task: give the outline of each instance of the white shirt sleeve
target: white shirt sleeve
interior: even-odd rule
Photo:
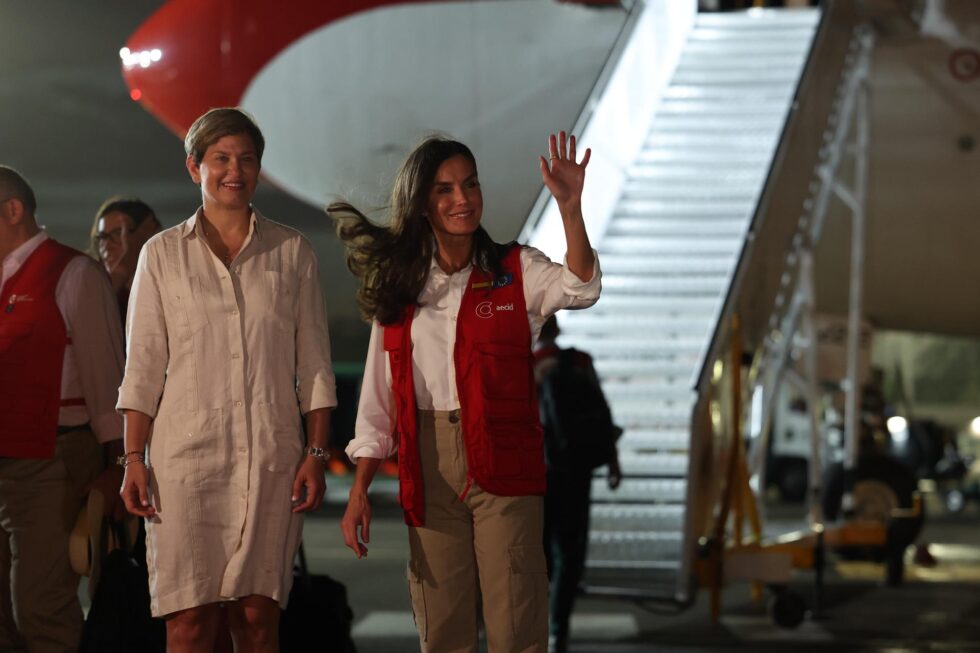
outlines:
[[[127,333],[127,354],[125,372],[116,407],[118,411],[135,410],[144,413],[154,419],[164,386],[169,358],[168,334],[161,292],[159,257],[155,251],[161,241],[150,241],[143,248],[140,254],[129,300],[126,325]]]
[[[372,326],[364,374],[355,425],[355,436],[344,450],[352,461],[362,457],[384,459],[395,453],[398,447],[393,437],[395,421],[395,405],[391,385],[391,375],[383,340],[383,328],[375,321]]]
[[[63,273],[56,291],[56,296],[72,341],[71,350],[92,429],[100,443],[123,438],[123,425],[121,416],[113,410],[123,369],[123,341],[117,301],[107,275],[96,262],[85,256],[78,256],[69,262]]]
[[[317,261],[311,247],[303,240],[300,247],[300,283],[296,324],[296,358],[297,392],[300,408],[304,414],[314,409],[335,407],[337,403],[335,377],[333,373],[325,304],[321,290]]]
[[[567,267],[567,263],[559,264],[552,261],[541,251],[532,247],[523,247],[521,255],[525,301],[532,332],[532,342],[536,340],[541,327],[548,317],[562,309],[578,309],[590,307],[597,302],[601,291],[601,272],[597,253],[593,249],[594,261],[592,278],[588,281],[582,281]]]

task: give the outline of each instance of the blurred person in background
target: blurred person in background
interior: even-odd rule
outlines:
[[[124,321],[139,254],[143,246],[150,238],[161,230],[161,225],[151,207],[138,198],[117,195],[109,198],[101,205],[96,214],[91,231],[89,253],[103,265],[109,275],[113,288],[117,295],[121,314]]]
[[[560,331],[556,317],[552,315],[543,325],[534,350],[534,370],[545,445],[545,456],[548,468],[544,516],[544,546],[547,559],[550,586],[549,601],[549,653],[565,653],[568,649],[570,618],[584,569],[587,550],[592,482],[594,469],[608,465],[607,483],[610,489],[618,488],[621,478],[616,441],[623,430],[614,424],[591,357],[585,352],[570,348],[560,348],[556,341]]]
[[[79,578],[69,563],[69,536],[88,489],[98,489],[106,498],[106,515],[113,519],[124,517],[118,495],[123,469],[112,463],[122,452],[122,417],[113,409],[123,368],[123,341],[115,298],[105,274],[91,258],[54,240],[36,223],[36,196],[27,181],[14,169],[0,165],[0,258],[3,264],[0,291],[0,507],[0,650],[18,650],[24,646],[32,653],[66,653],[78,650],[83,617],[78,595]]]

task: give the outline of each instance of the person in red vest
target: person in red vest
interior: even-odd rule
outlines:
[[[161,225],[152,208],[139,198],[116,195],[105,200],[96,213],[91,232],[89,253],[105,267],[115,290],[123,320],[125,319],[129,296],[135,274],[138,257],[143,246],[150,238],[161,230]]]
[[[479,605],[490,652],[544,652],[548,642],[548,581],[542,543],[542,496],[545,490],[545,461],[533,376],[531,347],[544,320],[559,309],[590,307],[601,293],[598,259],[588,240],[580,207],[589,150],[577,163],[575,138],[550,136],[550,160],[540,158],[541,173],[561,212],[568,246],[565,266],[552,262],[536,248],[495,244],[481,224],[483,201],[474,155],[464,144],[439,137],[426,138],[408,157],[397,176],[391,196],[389,226],[375,225],[348,203],[336,203],[327,209],[348,249],[348,266],[362,281],[358,296],[363,315],[373,322],[354,438],[345,450],[357,466],[342,529],[345,542],[359,558],[367,555],[371,517],[366,491],[380,463],[398,450],[399,498],[409,530],[410,558],[408,577],[415,619],[423,652],[477,650]]]
[[[68,539],[87,487],[97,487],[107,499],[106,513],[121,518],[124,514],[117,494],[122,478],[122,468],[105,462],[122,453],[122,418],[113,410],[123,370],[123,341],[116,303],[107,276],[91,258],[50,238],[35,222],[36,198],[28,182],[14,169],[0,165],[0,257],[3,269],[0,295],[0,483],[0,650],[17,650],[24,645],[31,653],[77,651],[84,617],[77,596],[79,577],[70,569]]]

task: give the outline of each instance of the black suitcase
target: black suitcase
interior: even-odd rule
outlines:
[[[343,584],[325,575],[311,575],[308,570],[304,548],[301,543],[298,555],[298,563],[294,571],[294,580],[286,609],[282,614],[280,625],[280,648],[283,653],[309,650],[310,642],[323,643],[323,650],[341,653],[357,653],[351,635],[353,612],[348,604],[346,588]]]
[[[151,617],[145,548],[145,531],[141,520],[135,544],[129,547],[124,530],[117,525],[119,542],[123,542],[123,548],[113,550],[105,556],[100,579],[83,630],[79,653],[164,653],[166,646],[164,621]]]

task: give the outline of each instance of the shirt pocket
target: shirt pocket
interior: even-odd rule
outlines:
[[[293,277],[285,272],[275,271],[265,271],[262,277],[262,295],[261,300],[265,315],[271,325],[283,332],[292,335],[295,331],[295,313],[296,289]]]
[[[195,334],[208,324],[208,320],[203,301],[205,289],[198,276],[191,275],[172,280],[168,285],[168,312],[176,329],[177,335],[184,340],[191,340]]]
[[[496,419],[500,421],[526,421],[531,413],[532,383],[531,353],[526,347],[512,345],[488,343],[478,345],[479,357],[479,375],[482,387],[482,392]]]
[[[294,403],[263,403],[257,403],[258,412],[254,434],[255,449],[253,454],[260,469],[271,472],[295,474],[303,452],[301,437],[300,413],[298,405]]]
[[[167,479],[187,485],[198,487],[206,480],[214,480],[225,477],[231,466],[230,458],[233,449],[229,446],[225,411],[219,408],[185,412],[158,416],[154,422],[151,443],[151,459],[157,475],[162,479]]]

